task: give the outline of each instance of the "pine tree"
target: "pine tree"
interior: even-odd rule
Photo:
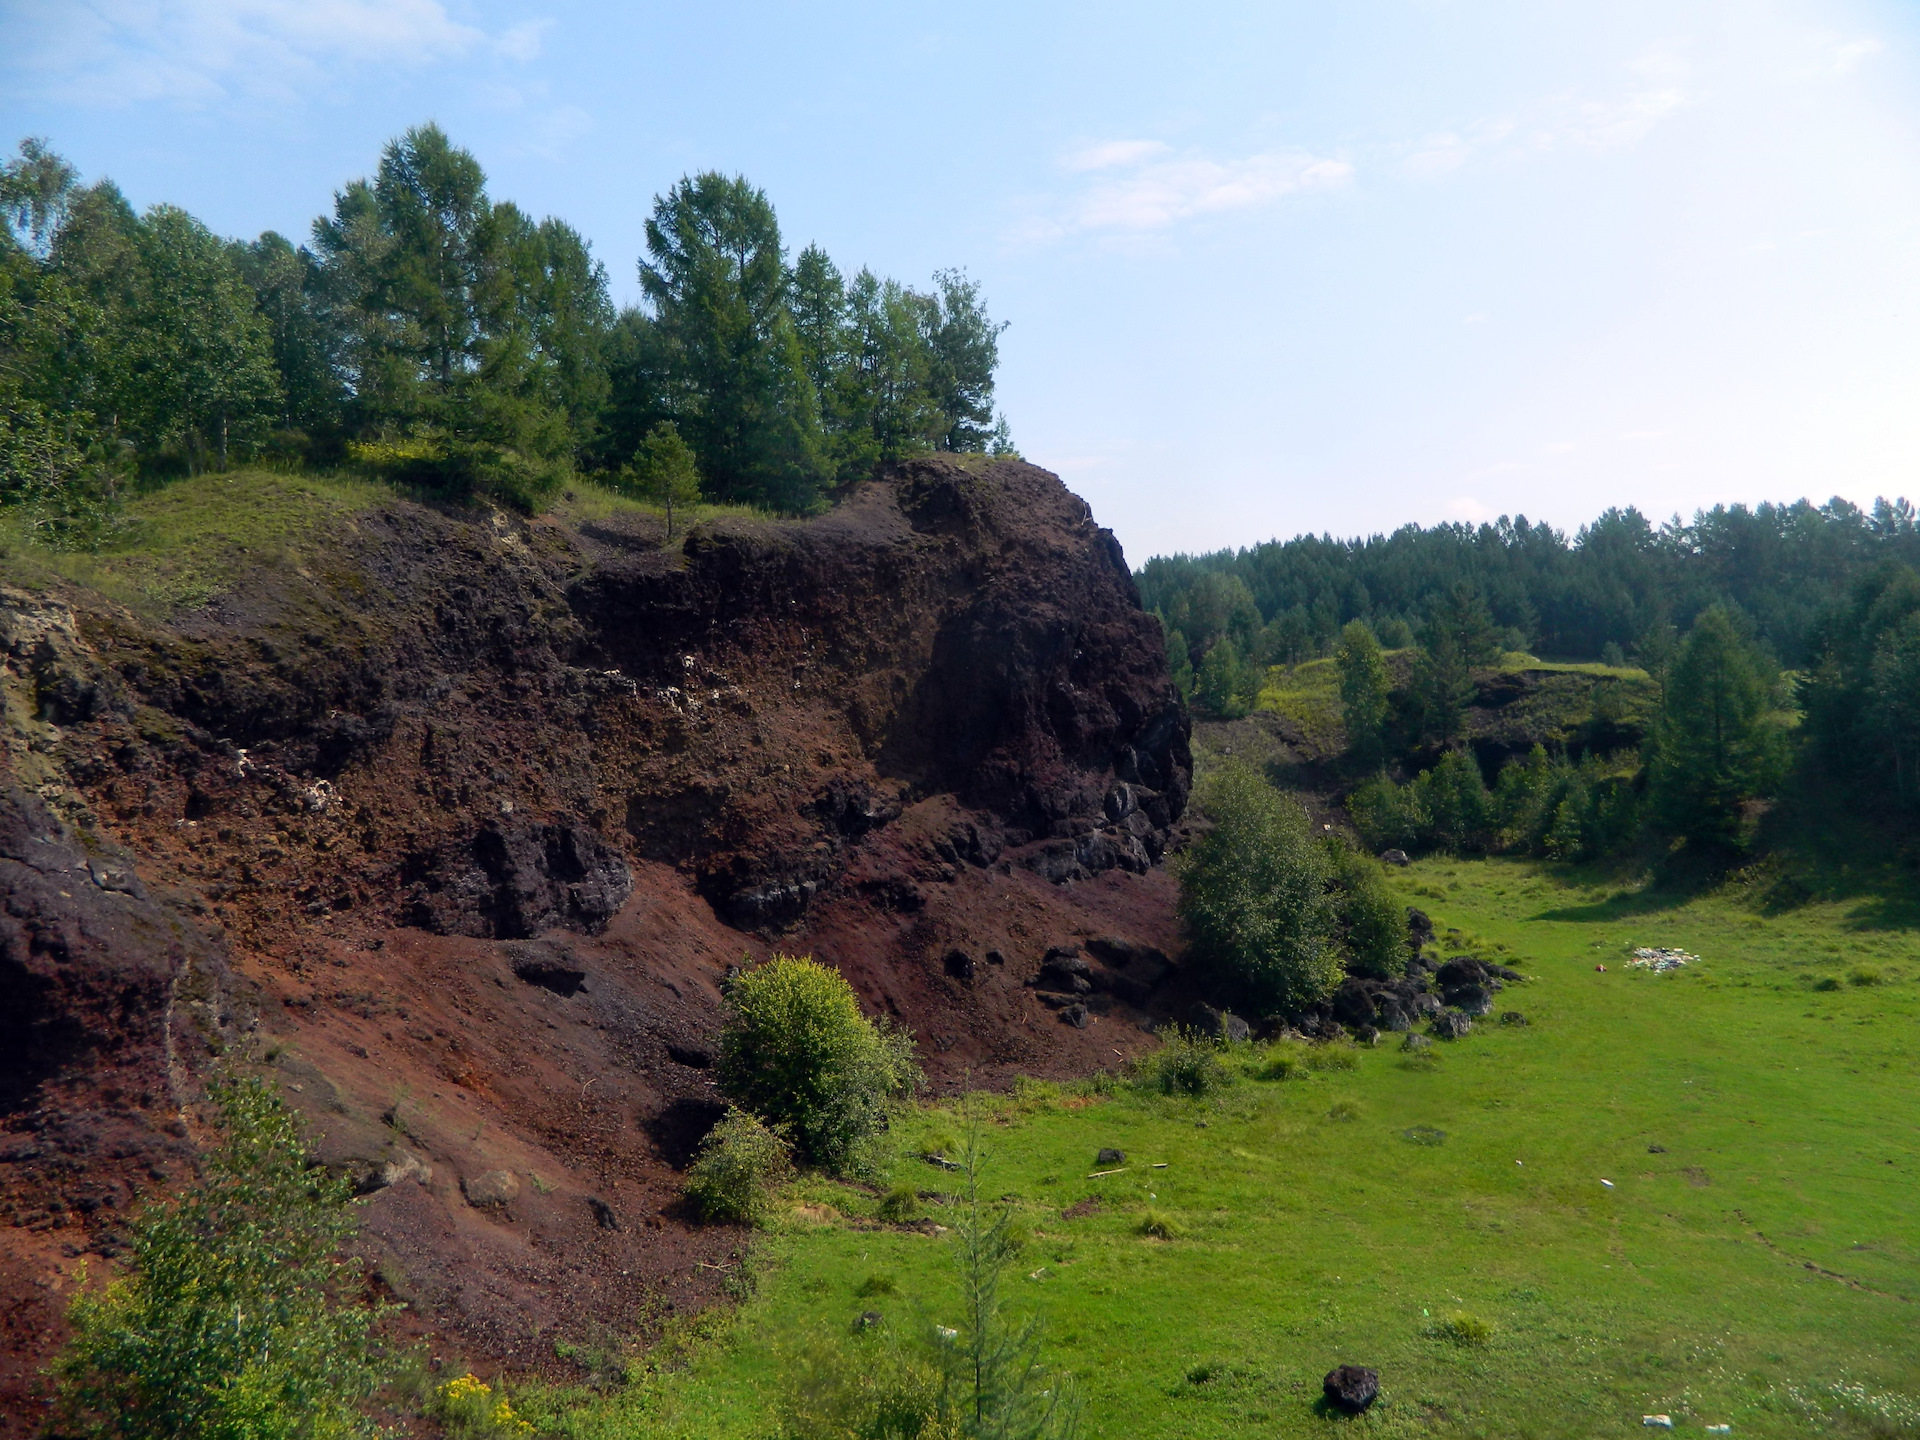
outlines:
[[[1769,683],[1762,662],[1726,610],[1713,606],[1696,620],[1669,668],[1665,700],[1655,733],[1649,776],[1657,818],[1669,832],[1709,848],[1733,848],[1741,842],[1745,804],[1769,794],[1778,777],[1781,758],[1780,736],[1768,717]]]
[[[694,455],[670,422],[663,422],[650,431],[642,442],[626,475],[624,488],[629,488],[637,495],[665,508],[668,539],[674,534],[675,508],[685,509],[700,502],[701,486]]]

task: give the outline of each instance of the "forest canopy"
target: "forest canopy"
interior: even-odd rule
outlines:
[[[924,290],[838,265],[815,245],[791,257],[770,199],[741,176],[687,175],[657,199],[638,266],[642,303],[617,310],[604,264],[573,226],[490,197],[480,163],[431,123],[390,141],[372,175],[342,186],[304,244],[270,231],[252,240],[222,238],[175,205],[136,211],[110,179],[88,183],[42,140],[28,139],[0,169],[0,503],[36,506],[54,533],[112,505],[123,489],[260,457],[322,465],[350,464],[451,498],[481,492],[530,508],[575,473],[618,486],[647,471],[633,462],[651,435],[656,452],[671,433],[692,452],[701,498],[804,513],[883,462],[926,450],[1012,452],[993,403],[999,334],[976,284],[958,270],[941,271]]]

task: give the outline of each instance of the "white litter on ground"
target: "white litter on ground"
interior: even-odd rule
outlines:
[[[1706,1432],[1710,1434],[1731,1434],[1731,1424],[1718,1424],[1708,1425],[1704,1427]]]
[[[1674,1424],[1669,1415],[1664,1414],[1643,1416],[1643,1426],[1650,1427],[1672,1429]]]
[[[1639,968],[1648,969],[1657,974],[1667,973],[1691,963],[1698,963],[1699,957],[1677,949],[1665,948],[1638,948],[1633,953],[1634,958],[1628,962],[1628,968]]]

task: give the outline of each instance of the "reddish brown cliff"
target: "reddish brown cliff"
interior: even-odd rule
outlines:
[[[708,1065],[725,967],[776,948],[816,952],[916,1031],[934,1078],[1084,1071],[1131,1052],[1175,939],[1163,855],[1188,793],[1187,723],[1117,545],[1053,476],[1025,464],[925,461],[858,488],[827,516],[804,522],[719,521],[668,542],[651,518],[525,521],[388,500],[351,516],[320,563],[248,562],[206,607],[145,619],[83,588],[54,585],[0,595],[8,751],[0,815],[0,1220],[0,1284],[31,1299],[7,1319],[15,1388],[0,1408],[22,1416],[22,1367],[47,1353],[74,1258],[113,1251],[129,1208],[193,1164],[196,1075],[216,1050],[274,1069],[336,1163],[361,1179],[369,1250],[420,1324],[470,1352],[526,1361],[551,1353],[554,1334],[629,1315],[645,1291],[695,1303],[738,1237],[676,1220],[677,1167],[715,1110]],[[1091,943],[1092,995],[1033,988],[1048,949]]]

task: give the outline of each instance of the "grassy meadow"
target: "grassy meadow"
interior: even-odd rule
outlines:
[[[1282,1080],[1256,1078],[1270,1059],[1252,1046],[1232,1058],[1238,1081],[1205,1100],[1167,1098],[1126,1085],[1026,1086],[1009,1096],[983,1096],[987,1191],[1010,1197],[1030,1235],[1014,1298],[1046,1316],[1050,1358],[1077,1375],[1088,1399],[1088,1435],[1121,1439],[1318,1435],[1335,1426],[1382,1436],[1588,1437],[1643,1433],[1642,1415],[1668,1413],[1681,1431],[1729,1423],[1735,1436],[1920,1436],[1920,1138],[1913,1027],[1920,1010],[1920,938],[1868,898],[1765,914],[1758,884],[1683,898],[1613,888],[1529,862],[1439,859],[1394,876],[1455,945],[1498,957],[1537,978],[1497,997],[1529,1024],[1487,1022],[1425,1064],[1400,1053],[1397,1037]],[[847,1337],[856,1315],[875,1308],[898,1333],[940,1321],[957,1295],[945,1237],[875,1221],[876,1198],[862,1189],[812,1179],[794,1187],[785,1220],[754,1245],[754,1297],[628,1362],[629,1384],[516,1396],[545,1430],[582,1436],[775,1436],[782,1369],[810,1333]],[[954,1182],[916,1154],[955,1141],[964,1119],[953,1103],[923,1107],[898,1127],[893,1180],[938,1192]],[[1378,1367],[1383,1400],[1355,1422],[1326,1416],[1317,1405],[1320,1375],[1341,1361]],[[1633,946],[1678,946],[1700,962],[1662,977],[1626,966]],[[1095,1179],[1097,1149],[1124,1149],[1126,1168]],[[1175,1238],[1141,1234],[1150,1211]]]

